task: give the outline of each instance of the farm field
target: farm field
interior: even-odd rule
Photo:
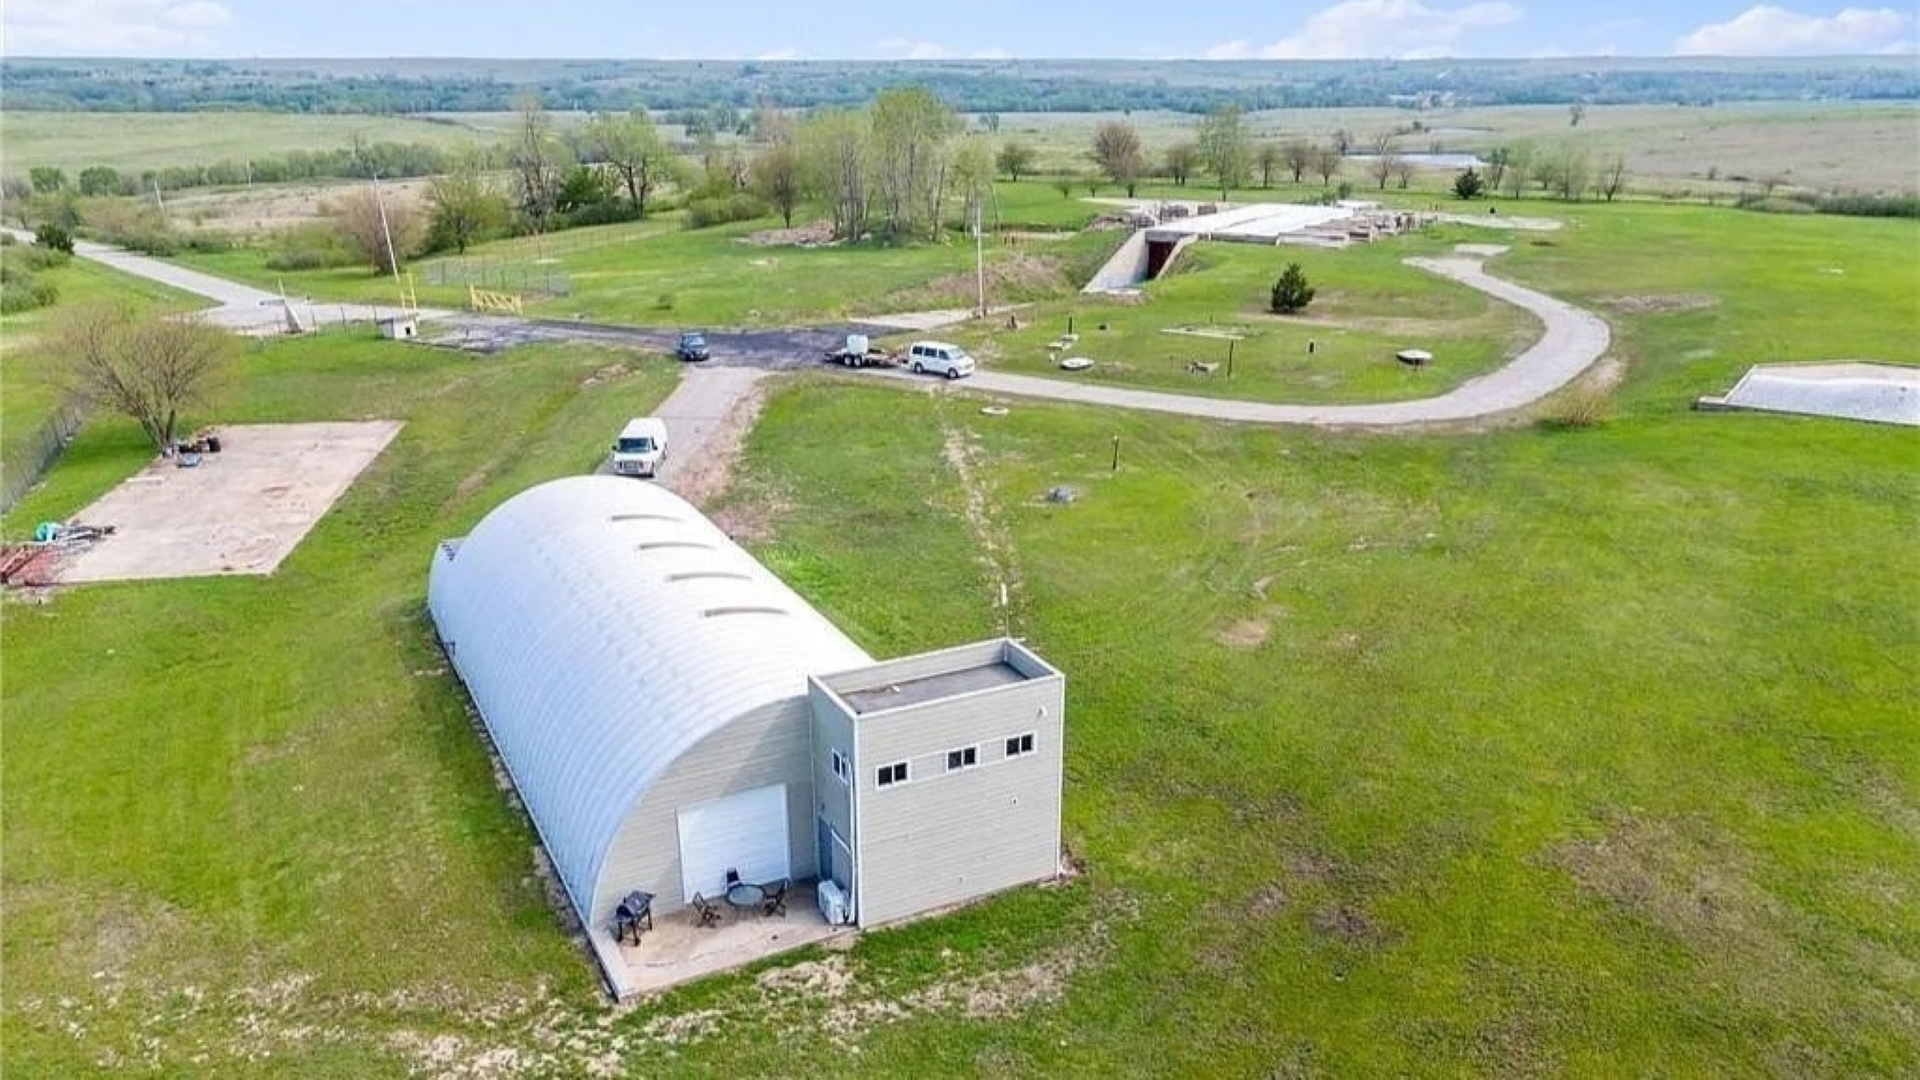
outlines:
[[[1248,114],[1249,131],[1258,139],[1326,139],[1341,128],[1354,133],[1363,148],[1375,135],[1420,124],[1425,129],[1401,135],[1396,144],[1402,152],[1482,152],[1523,139],[1542,146],[1573,140],[1597,159],[1617,153],[1626,156],[1631,188],[1702,197],[1710,193],[1727,195],[1769,176],[1812,189],[1910,190],[1914,182],[1912,163],[1920,148],[1920,121],[1908,103],[1792,102],[1689,106],[1592,106],[1577,127],[1570,126],[1568,108],[1556,105],[1411,109],[1381,108],[1268,110]],[[1123,118],[1136,127],[1151,158],[1179,139],[1192,138],[1199,118],[1170,112],[1137,112],[1124,117],[1114,114],[1010,114],[1002,117],[1000,138],[1022,138],[1038,148],[1040,170],[1087,169],[1086,151],[1100,122]],[[1348,162],[1349,176],[1359,170]]]
[[[293,150],[318,151],[352,146],[357,138],[364,142],[426,143],[448,149],[496,141],[508,127],[510,114],[459,114],[421,118],[357,115],[323,115],[258,112],[169,113],[26,112],[15,110],[0,116],[0,135],[11,163],[22,171],[27,165],[60,167],[72,175],[91,165],[104,165],[131,172],[284,155]]]
[[[7,1003],[2,1023],[10,1072],[253,1076],[790,1075],[796,1059],[846,1074],[1033,1075],[1756,1074],[1898,1076],[1920,1070],[1920,731],[1920,560],[1909,540],[1920,511],[1920,449],[1906,429],[1687,409],[1754,361],[1863,357],[1917,363],[1916,222],[1750,215],[1704,208],[1628,206],[1499,257],[1498,272],[1606,315],[1622,379],[1599,426],[1522,425],[1448,436],[1259,429],[1016,401],[996,418],[965,387],[909,390],[820,373],[778,384],[719,509],[768,564],[872,653],[887,655],[1001,630],[1024,636],[1069,674],[1066,841],[1083,873],[1065,888],[1019,891],[948,917],[863,936],[848,952],[807,951],[618,1011],[605,1005],[542,895],[525,823],[510,810],[427,627],[422,600],[432,547],[530,483],[592,468],[610,429],[661,400],[678,372],[670,361],[584,348],[532,348],[481,359],[339,334],[254,345],[218,420],[404,419],[397,440],[272,578],[82,588],[1,605]],[[10,534],[83,505],[147,459],[130,423],[90,423],[45,486],[0,522]],[[1475,319],[1462,296],[1362,284],[1330,269],[1327,298],[1345,320],[1396,319],[1404,302]],[[714,312],[736,302],[718,282],[675,294]],[[1201,289],[1206,269],[1168,281]]]

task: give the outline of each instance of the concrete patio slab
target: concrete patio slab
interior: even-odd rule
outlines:
[[[224,575],[271,573],[402,428],[399,421],[375,421],[223,426],[218,429],[222,452],[200,455],[198,466],[187,468],[161,458],[77,514],[72,520],[95,526],[114,526],[115,533],[86,548],[63,555],[57,577],[61,584]]]

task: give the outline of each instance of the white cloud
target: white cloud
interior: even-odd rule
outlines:
[[[1245,40],[1234,40],[1215,45],[1207,49],[1202,55],[1203,60],[1234,60],[1251,58],[1257,54]]]
[[[209,0],[188,0],[182,4],[171,0],[7,0],[3,18],[7,52],[17,54],[99,54],[186,53],[203,49],[211,43],[208,32],[231,21],[231,11],[226,5]]]
[[[1256,56],[1273,59],[1326,59],[1386,57],[1417,58],[1455,55],[1457,44],[1472,30],[1515,23],[1524,17],[1524,9],[1503,0],[1472,3],[1455,8],[1430,7],[1418,0],[1345,0],[1310,17],[1297,33],[1256,49],[1243,41],[1231,41],[1209,48],[1204,55],[1210,59],[1232,59]]]
[[[1676,41],[1673,52],[1682,55],[1721,55],[1736,56],[1907,53],[1916,52],[1915,16],[1890,8],[1847,8],[1831,16],[1808,15],[1769,5],[1756,5],[1727,21],[1702,26]]]
[[[800,58],[799,54],[795,49],[787,48],[762,53],[753,58],[759,61],[792,61]]]
[[[950,56],[949,50],[939,43],[895,37],[881,40],[875,43],[874,48],[879,56],[886,59],[929,60],[945,59]]]

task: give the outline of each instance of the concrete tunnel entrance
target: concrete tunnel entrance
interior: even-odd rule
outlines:
[[[1172,259],[1178,247],[1178,239],[1154,239],[1149,237],[1147,241],[1147,262],[1144,280],[1156,280]]]

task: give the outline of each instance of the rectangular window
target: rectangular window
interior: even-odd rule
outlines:
[[[906,782],[908,778],[908,765],[905,761],[881,767],[878,771],[877,782],[878,786],[883,787]]]
[[[847,756],[836,748],[830,751],[831,767],[834,775],[844,783],[850,782],[851,774],[851,763]]]
[[[970,746],[965,748],[949,751],[947,755],[947,770],[951,772],[960,770],[977,764],[977,747]]]
[[[1008,738],[1005,745],[1006,756],[1010,758],[1019,756],[1033,752],[1035,735],[1030,732],[1019,736]]]

